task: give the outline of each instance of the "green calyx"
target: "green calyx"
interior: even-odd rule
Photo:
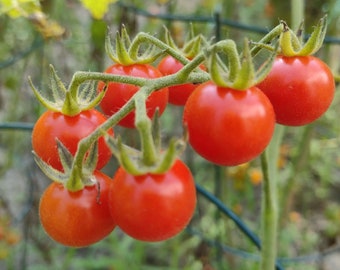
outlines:
[[[148,173],[155,174],[162,174],[166,172],[170,169],[177,157],[181,154],[185,147],[185,143],[183,139],[173,139],[171,140],[167,149],[163,150],[161,146],[161,140],[159,118],[157,111],[154,116],[153,121],[147,117],[145,104],[146,96],[143,92],[139,92],[136,96],[135,101],[136,114],[135,125],[140,134],[141,142],[141,150],[135,149],[123,144],[120,137],[114,138],[106,135],[107,144],[123,168],[132,175],[143,175]]]
[[[112,44],[109,34],[106,35],[105,44],[105,49],[108,56],[116,63],[127,66],[127,65],[152,63],[165,52],[159,50],[156,46],[147,44],[146,48],[142,46],[143,38],[139,38],[144,34],[139,34],[131,41],[129,36],[125,27],[123,25],[121,32],[117,32],[115,38],[114,44]]]
[[[238,53],[235,42],[232,40],[228,39],[216,43],[211,50],[206,50],[206,55],[208,66],[212,81],[219,86],[231,88],[237,90],[245,90],[257,84],[264,79],[269,72],[276,55],[276,50],[271,50],[269,55],[264,63],[261,64],[259,68],[255,68],[255,63],[249,47],[249,42],[246,38],[244,41],[244,45],[242,54]],[[221,53],[223,54],[225,60],[222,60]]]
[[[304,43],[303,26],[303,22],[300,26],[296,34],[293,32],[283,20],[281,23],[283,26],[283,31],[280,36],[279,45],[280,54],[288,57],[293,56],[306,56],[311,55],[317,52],[321,47],[323,43],[327,28],[327,16],[323,16],[325,17],[321,18],[318,24],[314,29],[314,30],[308,39]]]
[[[165,30],[165,38],[164,36],[165,43],[175,50],[181,53],[187,59],[192,59],[201,52],[203,48],[207,47],[210,44],[202,34],[196,35],[195,35],[192,24],[190,24],[190,30],[182,48],[178,48],[178,47],[172,37],[170,32],[166,27]],[[182,59],[177,59],[180,60]]]
[[[52,65],[50,67],[50,82],[51,92],[49,96],[45,95],[39,90],[34,86],[30,78],[29,77],[29,82],[32,89],[37,99],[48,109],[52,111],[59,112],[63,113],[64,115],[73,116],[78,114],[82,111],[88,110],[93,108],[98,105],[105,93],[105,91],[98,93],[94,82],[87,83],[84,87],[80,88],[80,86],[71,90],[67,89],[61,80],[56,73],[56,72]]]
[[[169,170],[180,153],[182,153],[185,147],[185,143],[182,139],[175,140],[171,140],[168,147],[165,151],[161,151],[160,149],[155,152],[157,159],[153,162],[147,165],[144,160],[145,156],[143,152],[123,144],[121,138],[119,137],[116,138],[108,137],[107,144],[111,150],[118,160],[120,165],[128,172],[133,175],[144,175],[148,173],[153,174],[163,174]]]
[[[93,144],[88,151],[83,163],[79,164],[74,164],[74,157],[64,145],[58,140],[57,141],[58,151],[61,163],[63,167],[63,171],[56,170],[38,156],[33,152],[36,163],[49,179],[50,178],[52,181],[63,184],[65,188],[72,192],[75,192],[81,190],[86,186],[91,186],[96,184],[96,180],[93,176],[93,173],[96,167],[98,156],[98,144],[96,143]]]

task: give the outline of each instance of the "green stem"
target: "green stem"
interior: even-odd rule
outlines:
[[[280,35],[283,29],[283,27],[282,23],[280,23],[267,34],[258,42],[256,42],[254,47],[252,48],[250,52],[253,57],[264,47],[268,48],[269,50],[269,47],[266,47],[266,44],[270,43]]]
[[[135,125],[139,132],[141,140],[141,146],[143,158],[143,162],[147,165],[151,166],[155,163],[157,159],[155,145],[153,138],[152,131],[152,122],[147,115],[146,102],[147,97],[144,93],[143,88],[134,99],[135,103],[136,110],[135,115]]]
[[[275,264],[277,253],[278,222],[279,216],[279,204],[277,186],[278,179],[277,164],[279,154],[279,150],[283,137],[285,126],[277,125],[273,138],[269,146],[261,157],[261,161],[264,178],[262,192],[262,232],[261,236],[262,238],[261,261],[260,270],[271,270],[275,269]],[[304,0],[291,0],[292,14],[292,23],[295,28],[297,28],[301,21],[303,16],[304,4],[303,6]]]
[[[229,72],[229,79],[230,81],[234,81],[241,69],[241,63],[235,42],[231,40],[224,40],[217,43],[215,49],[214,53],[217,54],[218,51],[220,51],[227,55],[228,59],[229,67],[228,66]],[[214,75],[216,74],[211,74]]]
[[[305,4],[305,0],[291,0],[291,30],[292,28],[295,32],[296,31],[303,20],[304,16]]]
[[[177,50],[168,45],[157,38],[143,32],[140,32],[132,42],[131,46],[130,47],[129,52],[132,53],[132,57],[137,57],[134,55],[138,53],[138,49],[142,43],[146,42],[148,44],[152,44],[173,57],[185,65],[191,61],[189,60]]]
[[[155,89],[155,90],[177,84],[180,84],[184,82],[201,83],[206,81],[210,79],[209,74],[203,71],[191,74],[189,73],[192,71],[204,60],[204,56],[201,54],[197,56],[198,60],[192,61],[187,65],[183,67],[184,71],[181,70],[177,73],[159,78],[153,79],[149,79],[137,77],[119,75],[97,72],[91,72],[79,71],[74,74],[72,79],[70,83],[68,91],[72,92],[76,92],[81,84],[87,81],[93,80],[97,81],[110,82],[114,82],[139,86],[149,85],[153,84]],[[188,73],[190,75],[182,76],[178,76],[178,73],[184,73]]]
[[[275,264],[277,253],[277,233],[279,212],[278,207],[277,184],[278,179],[277,168],[277,163],[279,154],[279,150],[282,140],[284,132],[284,126],[277,125],[273,138],[269,146],[261,156],[261,163],[263,174],[262,196],[261,237],[262,246],[261,251],[261,255],[260,270],[271,270],[275,269]]]
[[[136,57],[135,55],[138,51],[138,49],[142,43],[152,44],[160,49],[165,53],[173,57],[185,66],[178,72],[177,71],[177,76],[183,81],[187,79],[189,74],[194,70],[199,67],[199,66],[205,59],[204,51],[196,55],[192,61],[188,60],[185,56],[178,51],[167,44],[154,37],[142,32],[138,34],[131,44],[129,52],[132,54],[132,57]],[[198,73],[204,76],[209,75],[204,71],[198,68]],[[215,44],[208,49],[211,50],[216,47],[221,45],[219,44]]]
[[[85,82],[91,80],[107,82],[115,82],[119,83],[130,84],[138,86],[142,86],[146,84],[148,80],[144,78],[128,76],[117,75],[113,74],[97,72],[93,72],[77,71],[78,72],[74,73],[73,77],[70,83],[68,91],[72,93],[73,94],[77,92],[80,85]]]
[[[109,118],[103,124],[99,126],[88,136],[82,139],[79,143],[77,152],[74,159],[72,170],[72,175],[76,174],[78,169],[82,170],[82,163],[87,151],[93,143],[106,133],[106,131],[114,126],[131,111],[135,108],[135,99],[137,95],[145,95],[146,98],[154,91],[173,85],[182,84],[187,81],[192,82],[201,83],[209,79],[209,74],[190,74],[186,80],[181,78],[175,74],[155,79],[145,79],[125,76],[106,74],[95,72],[77,72],[73,77],[69,89],[71,90],[76,89],[84,82],[88,80],[96,80],[109,82],[112,81],[130,84],[135,84],[140,86],[145,85],[118,111]]]
[[[106,131],[114,126],[123,118],[130,112],[134,109],[135,105],[134,106],[133,98],[131,98],[118,112],[114,114],[109,118],[103,124],[99,126],[88,136],[79,141],[78,148],[77,152],[76,152],[72,166],[72,176],[76,177],[77,171],[82,171],[82,166],[84,158],[86,153],[93,143],[95,143],[99,138],[107,133]]]
[[[84,188],[84,184],[82,180],[82,175],[83,177],[82,170],[82,161],[81,164],[78,165],[76,165],[71,169],[73,169],[71,174],[67,182],[65,187],[70,191],[76,191],[80,190]]]
[[[201,83],[210,79],[210,77],[208,73],[198,68],[200,64],[205,60],[205,53],[210,52],[216,49],[219,50],[230,50],[230,46],[229,42],[227,48],[225,48],[227,41],[222,41],[217,43],[207,48],[205,52],[202,52],[190,61],[176,50],[158,39],[145,33],[141,33],[132,41],[129,52],[138,51],[139,46],[144,42],[152,43],[154,45],[175,58],[185,65],[183,68],[175,74],[152,80],[143,78],[110,74],[98,72],[88,72],[80,71],[75,73],[70,83],[69,90],[72,94],[78,91],[79,86],[83,83],[90,80],[94,80],[106,82],[116,82],[141,86],[152,83],[156,85],[156,89],[162,89],[159,86],[165,87],[186,82]],[[190,73],[197,68],[197,73],[193,74]]]
[[[189,74],[197,68],[205,59],[205,57],[203,53],[200,53],[188,63],[183,66],[183,68],[176,73],[178,77],[182,80],[186,80],[188,78],[188,74]],[[206,72],[200,69],[198,69],[196,75],[199,76],[204,76],[208,75]]]

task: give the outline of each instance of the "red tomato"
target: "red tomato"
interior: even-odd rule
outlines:
[[[197,86],[197,85],[190,83],[185,84],[170,86],[169,89],[169,103],[176,105],[183,106],[186,102],[191,93],[192,93]],[[164,75],[169,75],[173,74],[177,72],[182,68],[183,68],[183,64],[181,63],[176,59],[169,55],[170,56],[167,56],[161,60],[158,66],[159,71]],[[203,65],[199,67],[203,70],[205,70],[205,67]]]
[[[45,191],[41,198],[39,207],[40,221],[47,234],[56,241],[66,246],[77,247],[84,247],[95,243],[101,240],[109,234],[116,226],[114,221],[110,215],[108,200],[109,194],[109,185],[112,180],[107,176],[99,171],[95,171],[94,175],[99,185],[87,186],[82,190],[75,192],[70,192],[61,184],[53,182]]]
[[[275,115],[271,104],[266,96],[257,87],[252,87],[244,91],[235,90],[228,88],[218,86],[211,82],[206,82],[197,88],[189,98],[184,108],[183,123],[187,127],[189,138],[189,142],[196,152],[209,161],[220,165],[231,166],[240,164],[249,161],[259,155],[263,151],[270,141],[273,134],[275,123]]]
[[[132,85],[112,82],[108,84],[107,92],[99,105],[106,115],[110,116],[118,111],[139,89],[139,87]],[[150,65],[144,64],[135,64],[127,66],[119,64],[114,64],[104,72],[119,75],[147,78],[157,78],[163,76],[159,70]],[[159,115],[161,115],[165,109],[168,101],[168,88],[164,88],[152,93],[148,98],[146,102],[148,116],[152,119],[157,107],[159,110]],[[119,122],[119,125],[130,128],[134,127],[135,115],[134,117],[134,111],[130,113]],[[105,85],[103,82],[99,82],[97,90],[102,91]]]
[[[268,75],[265,80],[261,82],[258,86],[267,96],[273,105],[276,116],[277,123],[290,126],[296,126],[305,125],[314,121],[322,115],[329,107],[334,97],[335,85],[334,79],[331,71],[326,64],[316,57],[310,56],[298,56],[290,57],[278,56],[274,63],[271,71]]]
[[[196,192],[193,177],[187,166],[182,161],[177,160],[169,171],[161,175],[149,174],[138,176],[134,176],[126,172],[123,168],[119,168],[114,177],[110,190],[110,200],[111,214],[119,227],[127,234],[136,239],[144,241],[160,241],[165,240],[174,236],[184,229],[193,215],[196,204]]]
[[[35,153],[44,161],[56,169],[61,171],[63,170],[58,153],[56,142],[57,137],[67,148],[74,156],[77,149],[79,140],[87,136],[97,128],[101,124],[106,121],[106,117],[95,109],[84,111],[75,116],[67,116],[57,112],[47,111],[41,115],[36,123],[32,132],[32,146]],[[104,138],[100,138],[98,142],[98,156],[97,169],[104,167],[112,156],[112,153],[105,143]],[[113,135],[113,130],[109,130],[109,134]]]

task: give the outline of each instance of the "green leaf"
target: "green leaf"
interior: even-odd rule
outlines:
[[[112,3],[114,3],[118,0],[103,0],[99,1],[93,0],[81,0],[81,2],[85,8],[89,10],[93,18],[98,19],[102,19],[105,14],[107,13],[109,6]]]

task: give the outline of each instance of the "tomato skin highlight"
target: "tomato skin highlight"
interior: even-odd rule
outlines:
[[[249,161],[261,154],[269,143],[272,137],[275,125],[275,115],[271,104],[266,96],[257,87],[252,87],[244,91],[235,90],[228,88],[218,86],[211,82],[206,82],[197,88],[189,98],[184,108],[183,119],[183,124],[187,127],[189,138],[189,143],[197,153],[207,160],[218,165],[229,166],[238,165]]]
[[[97,170],[94,175],[99,184],[99,190],[97,185],[91,186],[87,186],[82,190],[74,192],[70,192],[61,184],[54,182],[47,187],[41,198],[39,206],[39,212],[41,224],[48,235],[54,240],[63,245],[73,247],[84,247],[95,243],[101,240],[113,231],[116,225],[110,214],[108,200],[111,178]]]
[[[63,113],[48,111],[44,112],[37,121],[32,132],[32,147],[35,153],[44,161],[54,168],[60,171],[64,171],[61,164],[57,148],[56,139],[57,137],[73,155],[76,153],[79,141],[93,132],[98,126],[106,121],[106,117],[98,111],[94,109],[90,110],[84,111],[75,116],[68,116],[61,114]],[[111,158],[112,154],[105,142],[104,138],[100,137],[98,141],[98,159],[96,168],[100,169],[106,165]],[[113,130],[111,129],[107,132],[111,135],[113,135]]]
[[[139,90],[138,86],[113,82],[109,82],[105,95],[100,104],[102,110],[108,117],[115,113]],[[114,64],[106,69],[104,73],[137,77],[148,78],[152,79],[161,77],[163,76],[161,72],[153,66],[145,64],[134,64],[127,66],[119,64]],[[163,113],[168,103],[168,88],[162,88],[152,93],[148,98],[146,102],[147,114],[151,119],[158,107],[160,116]],[[117,124],[129,128],[134,128],[135,112],[132,111]],[[98,84],[98,91],[102,91],[106,83],[100,82]]]
[[[331,71],[325,63],[319,59],[313,56],[298,56],[290,57],[278,56],[275,60],[272,69],[266,78],[258,86],[267,96],[273,105],[276,116],[277,123],[289,126],[299,126],[308,124],[319,118],[329,107],[334,97],[335,87],[335,82]]]
[[[196,190],[192,174],[186,165],[182,161],[177,160],[169,171],[164,174],[157,175],[151,174],[140,176],[134,176],[126,172],[123,168],[119,168],[115,175],[110,188],[110,204],[111,214],[117,224],[125,233],[138,240],[152,242],[165,240],[174,236],[184,229],[192,217],[195,210],[196,202]]]
[[[172,105],[184,106],[187,100],[190,95],[195,89],[197,85],[190,83],[186,84],[170,86],[169,87],[169,103],[174,104]],[[181,63],[176,59],[171,56],[167,56],[162,59],[158,65],[158,68],[163,75],[169,75],[173,74],[177,72],[182,68],[183,68],[183,64]],[[202,65],[200,67],[203,71],[206,68]]]

